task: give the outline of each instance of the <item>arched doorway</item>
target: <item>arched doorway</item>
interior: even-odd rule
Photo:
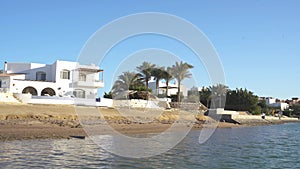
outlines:
[[[29,93],[33,95],[37,95],[37,90],[33,87],[29,87],[31,86],[24,88],[22,91],[22,93],[26,94]]]
[[[42,96],[46,95],[53,96],[56,94],[54,90],[51,88],[46,88],[42,90],[41,93]]]

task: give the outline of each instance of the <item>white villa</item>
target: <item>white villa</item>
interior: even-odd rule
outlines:
[[[289,108],[289,105],[286,103],[280,102],[276,102],[276,99],[271,97],[267,97],[266,100],[266,104],[271,107],[277,107],[281,109],[281,110],[285,110]]]
[[[0,92],[11,93],[21,93],[25,94],[29,93],[33,96],[46,96],[69,97],[73,97],[90,99],[94,99],[98,96],[97,94],[98,88],[104,87],[103,76],[103,71],[97,66],[92,64],[90,65],[81,65],[77,62],[63,61],[58,60],[52,64],[26,63],[9,63],[5,62],[4,67],[3,74],[0,74]]]
[[[151,89],[153,94],[157,94],[158,91],[158,94],[166,94],[166,86],[167,88],[165,81],[159,81],[159,88],[160,89],[156,90],[156,79],[155,81],[153,76],[148,83],[150,89]],[[169,82],[168,87],[168,91],[167,95],[169,96],[173,95],[177,95],[178,89],[178,83],[177,85],[176,81],[171,81],[173,82]],[[188,94],[188,88],[186,86],[182,85],[181,86],[181,91],[183,95],[183,96],[187,96]]]

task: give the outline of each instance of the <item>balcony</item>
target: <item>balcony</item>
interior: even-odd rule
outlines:
[[[75,81],[77,82],[73,82],[73,87],[82,88],[100,88],[104,87],[104,82],[102,81]]]

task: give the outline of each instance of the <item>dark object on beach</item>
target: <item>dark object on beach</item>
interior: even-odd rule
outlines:
[[[261,116],[263,120],[264,118],[265,120],[265,114],[263,112]]]
[[[71,135],[70,138],[85,139],[85,136],[79,136]]]

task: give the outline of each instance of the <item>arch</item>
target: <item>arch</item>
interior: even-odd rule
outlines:
[[[39,81],[46,81],[46,73],[43,71],[39,71],[37,72],[36,73],[36,80]]]
[[[33,87],[29,86],[25,88],[22,90],[22,93],[27,94],[25,93],[29,93],[33,95],[37,95],[37,90]]]
[[[49,95],[52,96],[56,95],[55,90],[54,90],[51,88],[44,88],[41,92],[41,96]]]

